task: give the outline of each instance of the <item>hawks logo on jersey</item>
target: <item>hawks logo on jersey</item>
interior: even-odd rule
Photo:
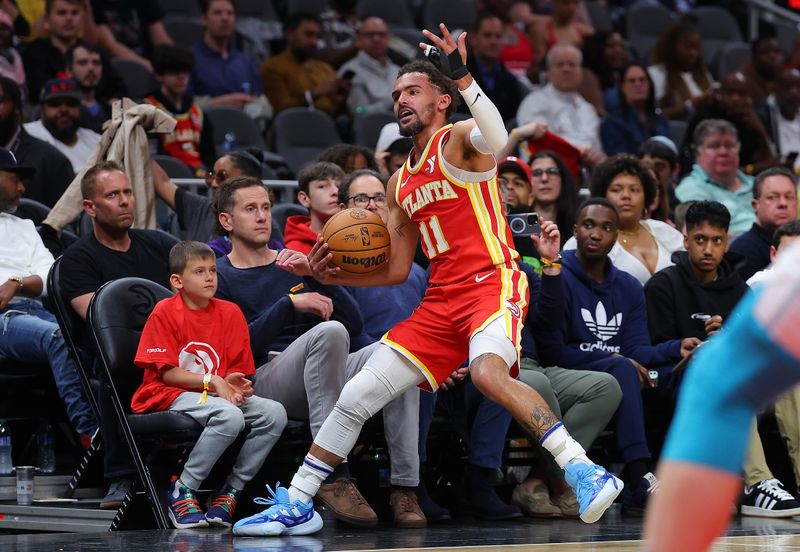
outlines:
[[[201,342],[190,342],[180,351],[178,361],[179,367],[184,369],[190,372],[203,375],[208,374],[217,374],[220,366],[220,362],[219,355],[211,345]]]

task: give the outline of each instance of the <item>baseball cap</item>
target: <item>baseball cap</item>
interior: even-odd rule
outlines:
[[[75,80],[67,78],[56,78],[46,81],[42,89],[40,100],[44,102],[54,99],[61,98],[72,98],[78,101],[82,100],[82,95],[78,88],[78,84]]]
[[[375,150],[378,151],[383,151],[387,150],[396,142],[405,138],[400,134],[398,123],[387,123],[381,130],[377,142]]]
[[[505,172],[514,172],[524,179],[530,184],[532,177],[530,166],[522,160],[513,156],[509,156],[501,160],[498,166],[498,174]]]
[[[13,172],[18,174],[22,178],[30,177],[34,174],[36,169],[32,167],[20,166],[14,154],[9,150],[0,147],[0,171]]]

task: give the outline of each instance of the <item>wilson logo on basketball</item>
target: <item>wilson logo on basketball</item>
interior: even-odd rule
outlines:
[[[385,252],[374,256],[357,258],[346,255],[342,255],[342,264],[351,265],[359,266],[366,269],[376,267],[382,265],[387,259]]]

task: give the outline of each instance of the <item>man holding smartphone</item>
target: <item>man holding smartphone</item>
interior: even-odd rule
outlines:
[[[642,390],[655,387],[648,370],[674,364],[689,353],[699,341],[695,338],[673,340],[653,346],[647,333],[647,318],[644,293],[641,284],[631,275],[615,267],[607,256],[617,239],[619,216],[613,205],[604,198],[590,198],[579,208],[574,229],[578,249],[563,252],[561,279],[564,296],[564,319],[556,331],[543,332],[535,336],[542,365],[605,372],[615,377],[622,391],[622,398],[614,420],[617,445],[625,466],[620,476],[625,484],[622,495],[622,514],[642,516],[648,497],[656,490],[657,482],[652,473],[651,456],[645,433]]]
[[[361,115],[374,112],[390,112],[392,108],[391,92],[400,68],[387,57],[391,35],[385,21],[377,17],[368,17],[358,27],[356,45],[359,50],[355,57],[343,65],[338,72],[339,77],[349,81],[353,84],[346,102],[352,115]]]

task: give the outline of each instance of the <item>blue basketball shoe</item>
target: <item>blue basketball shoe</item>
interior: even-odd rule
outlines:
[[[172,523],[175,528],[180,529],[203,527],[207,527],[208,523],[205,516],[202,511],[195,492],[181,483],[176,477],[173,477],[167,497],[168,514]]]
[[[306,504],[300,500],[290,501],[288,490],[277,483],[274,491],[267,485],[271,498],[257,498],[253,500],[257,504],[270,506],[260,513],[240,520],[233,526],[233,534],[239,536],[268,536],[291,535],[306,535],[314,533],[322,529],[323,523],[322,519],[313,508],[313,502]]]
[[[594,464],[587,464],[582,462],[566,463],[565,470],[566,474],[565,478],[574,491],[578,499],[580,518],[587,523],[593,523],[597,521],[620,493],[624,486],[623,482],[601,466]]]

